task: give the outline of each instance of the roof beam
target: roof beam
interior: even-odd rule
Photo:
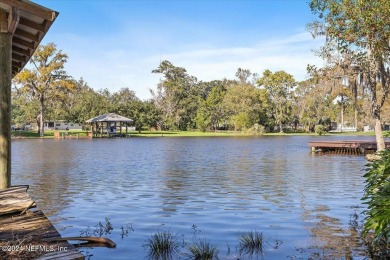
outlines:
[[[13,42],[15,43],[23,46],[30,49],[34,49],[35,47],[33,42],[28,41],[15,37],[13,37]]]
[[[26,38],[35,42],[39,42],[39,39],[38,35],[33,34],[20,29],[16,29],[15,32],[16,35]]]
[[[24,49],[16,46],[12,46],[12,49],[13,53],[18,53],[26,56],[30,56],[31,53],[30,52],[28,49]]]
[[[37,30],[43,32],[45,32],[45,25],[43,24],[39,24],[29,20],[22,17],[21,17],[19,21],[20,24]]]
[[[20,55],[13,53],[12,55],[12,59],[17,61],[26,62],[26,56]]]
[[[57,15],[57,13],[48,9],[35,4],[28,1],[12,0],[0,0],[3,3],[20,9],[27,12],[45,19],[53,22]]]
[[[15,61],[13,59],[12,64],[13,67],[21,68],[21,62]]]

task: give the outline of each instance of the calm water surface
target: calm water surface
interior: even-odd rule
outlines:
[[[98,248],[81,250],[92,259],[145,259],[147,253],[144,246],[149,236],[159,231],[169,231],[177,236],[185,250],[191,242],[206,239],[219,248],[219,259],[279,259],[344,258],[351,255],[357,258],[362,257],[361,245],[357,244],[349,225],[351,217],[354,213],[360,214],[364,208],[361,203],[364,185],[363,173],[366,162],[362,156],[342,156],[336,155],[312,156],[307,142],[314,140],[355,139],[373,139],[373,137],[281,137],[233,138],[148,138],[69,140],[14,140],[12,144],[13,185],[30,184],[30,193],[64,236],[79,236],[82,231],[92,233],[98,229],[99,222],[105,226],[107,217],[113,228],[112,233],[102,235],[117,242],[117,249]],[[261,256],[240,255],[238,251],[238,236],[245,231],[262,231],[265,238],[265,253]]]

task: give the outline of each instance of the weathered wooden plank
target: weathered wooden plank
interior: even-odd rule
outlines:
[[[46,237],[46,233],[53,233],[58,236],[59,234],[47,219],[45,215],[40,211],[30,212],[27,214],[19,216],[17,215],[11,216],[7,215],[0,218],[0,240],[12,240],[15,234],[22,235],[37,235],[36,232],[41,238],[42,236]]]
[[[15,216],[8,215],[0,216],[0,244],[9,243],[16,240],[21,241],[26,241],[22,245],[33,249],[23,252],[27,254],[32,253],[38,254],[38,259],[84,259],[83,255],[75,249],[73,245],[69,244],[67,241],[53,242],[44,241],[43,239],[51,238],[55,237],[60,238],[61,236],[44,214],[42,211],[30,211],[29,213],[21,216],[17,215]]]
[[[20,9],[50,21],[54,21],[57,15],[57,13],[53,11],[43,7],[30,2],[13,0],[2,0],[2,2],[6,4]]]
[[[13,186],[6,189],[0,190],[0,194],[12,193],[18,190],[22,190],[26,192],[28,190],[29,186],[27,185],[21,185],[17,186]]]
[[[28,186],[19,186],[17,187],[12,187],[7,189],[1,190],[0,191],[0,215],[15,213],[19,213],[23,211],[28,208],[35,207],[35,204],[28,194],[27,191]]]
[[[36,259],[42,260],[46,260],[63,259],[67,259],[82,260],[86,258],[78,253],[80,252],[74,251],[68,251],[66,252],[54,252],[46,254],[43,256]]]

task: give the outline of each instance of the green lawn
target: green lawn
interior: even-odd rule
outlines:
[[[335,133],[328,133],[325,135],[330,135],[347,136],[375,136],[375,132],[373,131],[371,132],[351,132]],[[383,131],[383,133],[385,133],[388,131]]]
[[[225,131],[212,132],[190,131],[141,131],[141,133],[133,131],[129,133],[131,134],[131,136],[152,137],[163,137],[161,136],[168,137],[217,137],[222,136],[220,137],[233,136],[246,136],[248,135],[239,132]]]
[[[205,132],[195,131],[143,131],[140,133],[132,131],[130,132],[131,136],[152,137],[199,137],[238,137],[253,136],[253,135],[246,133],[230,131]],[[313,133],[266,133],[262,136],[317,136],[317,134]],[[373,132],[356,132],[352,133],[327,133],[326,136],[338,135],[343,136],[373,136],[376,134]]]
[[[12,131],[11,133],[11,137],[14,138],[40,138],[40,137],[36,130],[32,131]],[[82,136],[86,136],[86,131],[76,130],[70,130],[68,131],[60,131],[58,132],[62,133],[74,135],[80,134],[78,135]],[[56,131],[46,130],[44,134],[44,138],[54,138],[54,132]]]

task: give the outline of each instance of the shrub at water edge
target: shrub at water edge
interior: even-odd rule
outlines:
[[[386,150],[380,153],[380,159],[379,159],[368,165],[367,172],[364,176],[366,179],[365,193],[362,201],[367,204],[367,209],[365,212],[364,234],[367,236],[373,235],[369,246],[374,258],[384,256],[390,254],[390,150]]]

